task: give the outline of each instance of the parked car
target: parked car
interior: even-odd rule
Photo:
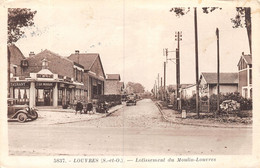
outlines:
[[[126,103],[127,107],[129,105],[136,105],[136,96],[133,94],[129,95],[128,95],[126,99]]]
[[[26,105],[16,105],[17,100],[15,99],[8,99],[8,120],[18,120],[20,122],[24,122],[28,120],[26,119],[35,120],[38,118],[38,113],[36,108],[29,108],[29,106],[25,104]]]

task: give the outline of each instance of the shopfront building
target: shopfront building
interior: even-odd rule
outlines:
[[[84,90],[83,83],[76,82],[72,79],[68,77],[64,77],[57,74],[52,74],[49,70],[45,69],[37,73],[31,73],[29,78],[22,80],[13,81],[10,83],[11,97],[17,99],[17,104],[29,104],[30,107],[37,106],[53,106],[55,107],[65,105],[69,105],[74,103],[78,100],[84,100]]]

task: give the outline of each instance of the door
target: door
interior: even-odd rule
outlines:
[[[51,102],[51,95],[50,90],[44,90],[44,94],[43,92],[44,96],[44,106],[50,106],[51,105],[50,100]]]

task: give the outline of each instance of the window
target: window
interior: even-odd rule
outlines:
[[[252,69],[249,69],[249,84],[252,84]]]
[[[85,82],[83,80],[83,73],[85,72],[81,71],[81,82]]]
[[[17,103],[20,104],[29,104],[29,89],[21,88],[14,88],[14,95],[13,95],[16,100],[17,98]]]
[[[14,71],[14,76],[18,75],[17,74],[17,67],[15,66],[13,67]]]
[[[48,67],[48,62],[46,58],[45,57],[42,61],[42,67],[43,69],[47,69]]]
[[[247,98],[248,96],[248,90],[245,88],[244,87],[242,94],[243,97]]]

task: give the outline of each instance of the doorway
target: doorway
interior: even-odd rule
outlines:
[[[44,98],[44,106],[50,106],[51,104],[51,90],[47,89],[49,90],[44,90],[43,94]]]

